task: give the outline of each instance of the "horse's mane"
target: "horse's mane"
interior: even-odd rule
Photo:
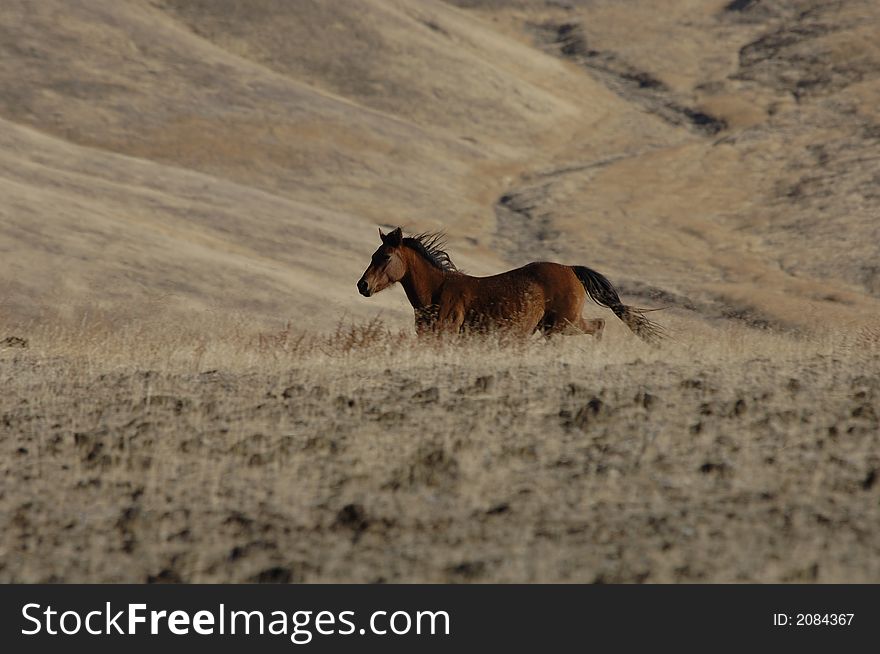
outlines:
[[[446,236],[444,232],[440,231],[435,232],[425,232],[408,237],[403,238],[402,243],[419,254],[431,264],[438,269],[449,272],[459,271],[445,250],[446,242]]]

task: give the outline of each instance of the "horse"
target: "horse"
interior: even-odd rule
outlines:
[[[604,319],[585,320],[581,314],[587,296],[602,307],[609,309],[634,333],[645,341],[653,343],[662,337],[662,328],[643,314],[648,311],[623,304],[616,289],[604,275],[584,266],[571,266],[545,261],[533,262],[519,268],[487,277],[470,276],[458,270],[445,249],[445,235],[441,232],[428,232],[406,237],[399,227],[387,234],[379,229],[381,244],[373,254],[369,265],[357,283],[359,294],[370,297],[399,282],[414,310],[416,333],[459,333],[471,330],[483,333],[501,328],[525,337],[539,332],[549,337],[554,334],[589,334],[600,339],[605,325]]]

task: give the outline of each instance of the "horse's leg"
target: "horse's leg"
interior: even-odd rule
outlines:
[[[416,334],[419,336],[423,336],[431,334],[435,332],[439,314],[439,308],[434,304],[429,306],[420,308],[414,310],[414,318]]]
[[[567,284],[553,294],[551,303],[544,317],[545,327],[544,331],[547,336],[556,334],[573,335],[579,335],[584,334],[593,335],[597,340],[601,339],[605,324],[604,318],[584,319],[581,314],[586,298],[577,279],[572,277],[565,280]]]
[[[596,340],[600,340],[605,326],[605,320],[601,318],[585,319],[580,314],[583,307],[583,300],[572,302],[562,307],[560,311],[550,311],[546,312],[541,322],[543,326],[543,333],[548,337],[556,334],[569,335],[580,335],[585,334],[594,336]]]
[[[597,341],[601,340],[605,324],[605,320],[601,318],[589,319],[584,319],[583,317],[579,317],[577,327],[585,334],[593,335]]]
[[[512,332],[518,337],[525,339],[533,336],[535,332],[546,332],[552,319],[546,308],[545,294],[544,289],[536,285],[524,292],[524,296],[513,301],[517,308],[513,313],[514,317],[511,321]]]
[[[444,333],[457,334],[461,331],[464,322],[465,312],[462,303],[458,301],[452,301],[441,305],[436,326],[437,331]]]
[[[537,323],[532,333],[538,332],[544,337],[549,339],[554,334],[559,332],[557,325],[557,321],[554,315],[548,312],[546,312]]]
[[[549,323],[545,323],[542,331],[545,336],[549,337],[557,334],[562,335],[593,335],[597,340],[601,340],[605,324],[605,320],[600,318],[594,319],[585,319],[579,316],[575,321],[561,320]]]

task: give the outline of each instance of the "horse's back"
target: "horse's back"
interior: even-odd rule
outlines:
[[[525,265],[518,269],[515,269],[542,281],[549,282],[558,282],[562,280],[567,280],[573,277],[573,272],[570,266],[548,261],[536,261]]]
[[[525,265],[520,268],[509,271],[509,274],[515,274],[531,281],[540,286],[547,301],[552,302],[554,298],[567,297],[573,294],[579,297],[582,293],[582,286],[573,270],[570,266],[548,261],[537,261]]]
[[[565,279],[573,278],[573,272],[570,266],[546,261],[535,261],[507,271],[484,277],[472,277],[461,275],[477,283],[487,283],[491,285],[498,283],[509,283],[513,280],[521,279],[544,283],[558,281]]]
[[[553,262],[537,261],[508,271],[485,277],[473,277],[461,274],[449,287],[454,293],[469,296],[493,296],[497,298],[528,295],[540,301],[548,301],[555,297],[581,294],[582,286],[571,267]]]
[[[583,301],[583,288],[570,267],[551,262],[540,261],[530,263],[518,268],[487,277],[458,276],[448,282],[446,302],[459,303],[465,313],[467,323],[474,327],[485,327],[489,324],[504,322],[518,324],[528,333],[549,315],[559,315],[569,320],[580,311]]]

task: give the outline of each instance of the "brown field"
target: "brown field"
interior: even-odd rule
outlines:
[[[186,1],[182,0],[6,0],[0,17],[0,582],[300,581],[565,582],[880,582],[880,43],[880,5],[870,0],[668,1],[569,0]],[[354,287],[378,242],[375,225],[447,230],[454,262],[474,274],[489,274],[540,259],[587,265],[609,275],[628,303],[655,308],[670,337],[655,349],[638,341],[609,313],[591,304],[587,315],[609,320],[603,341],[581,336],[513,343],[498,337],[419,342],[401,289],[362,299]]]
[[[121,330],[99,325],[80,331],[41,334],[30,350],[6,351],[1,358],[3,442],[3,581],[461,581],[626,582],[726,581],[860,581],[880,579],[878,476],[880,469],[880,341],[876,332],[851,340],[833,336],[799,339],[735,328],[702,332],[656,350],[636,342],[574,338],[515,345],[488,340],[428,345],[375,325],[317,338],[286,333],[249,336],[239,325],[155,338],[152,325]]]

